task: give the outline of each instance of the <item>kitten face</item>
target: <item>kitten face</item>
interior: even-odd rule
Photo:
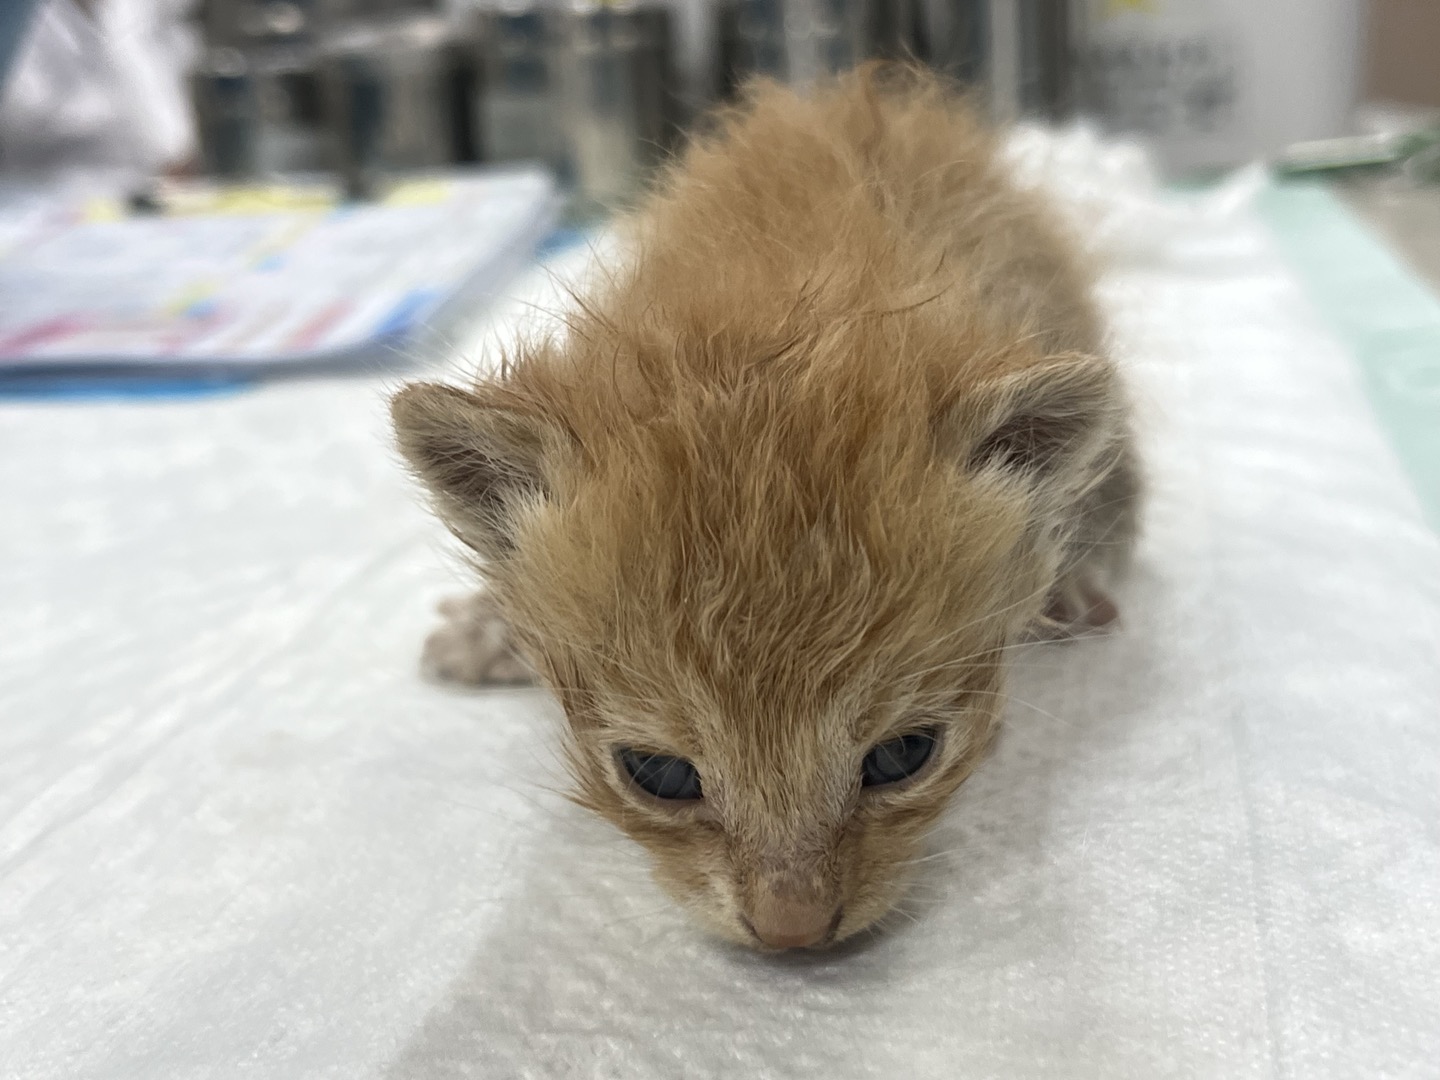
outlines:
[[[516,548],[494,579],[520,642],[560,695],[575,737],[572,759],[580,800],[648,849],[658,881],[710,930],[733,941],[759,947],[818,946],[840,941],[874,924],[900,900],[927,830],[985,749],[1000,697],[1003,649],[1030,615],[1044,570],[1026,545],[1023,508],[1005,488],[986,487],[950,466],[886,467],[883,478],[858,462],[841,477],[801,481],[785,449],[758,431],[713,458],[718,469],[752,467],[746,491],[731,491],[697,459],[679,462],[654,444],[621,465],[597,463],[563,504],[539,506],[518,526]],[[826,520],[808,520],[816,506],[827,506]]]
[[[740,944],[773,948],[829,945],[854,935],[884,917],[902,897],[927,830],[982,754],[992,723],[999,671],[992,660],[958,664],[954,675],[908,695],[896,690],[919,683],[904,673],[866,671],[828,701],[751,703],[755,719],[738,723],[734,708],[707,694],[676,693],[665,702],[630,702],[601,688],[583,706],[570,694],[578,745],[574,759],[583,801],[649,850],[658,882],[711,932]],[[656,797],[651,775],[628,768],[636,746],[688,762],[699,782],[682,787],[671,780],[657,790],[680,792],[682,799]],[[929,752],[903,756],[906,739]]]

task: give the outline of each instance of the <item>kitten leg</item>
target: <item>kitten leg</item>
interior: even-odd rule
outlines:
[[[426,640],[421,659],[422,672],[429,678],[468,685],[527,685],[534,682],[534,674],[514,649],[509,629],[488,593],[482,591],[467,597],[446,599],[438,607],[444,621]]]

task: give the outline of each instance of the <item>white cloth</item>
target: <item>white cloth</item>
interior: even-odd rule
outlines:
[[[46,1080],[190,1078],[851,1077],[1422,1077],[1440,1068],[1440,549],[1371,417],[1355,375],[1244,206],[1185,214],[1106,174],[1095,152],[1050,170],[1069,192],[1117,187],[1112,224],[1149,212],[1144,244],[1124,244],[1104,289],[1141,400],[1153,491],[1138,569],[1123,598],[1124,631],[1103,640],[1026,651],[1000,746],[961,792],[896,930],[820,956],[763,958],[701,938],[648,881],[639,849],[560,799],[556,708],[537,692],[459,693],[421,682],[415,664],[435,599],[466,584],[388,447],[381,379],[281,384],[226,399],[148,404],[0,404],[0,1077]]]
[[[184,20],[195,0],[104,0],[86,12],[73,0],[40,0],[0,99],[0,166],[9,171],[51,173],[71,182],[78,176],[134,181],[181,162],[193,150],[194,132],[184,77],[196,44]]]

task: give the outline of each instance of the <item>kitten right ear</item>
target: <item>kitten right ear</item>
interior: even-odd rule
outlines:
[[[1065,353],[970,390],[960,406],[951,410],[941,427],[942,444],[972,470],[991,469],[1043,497],[1061,495],[1091,475],[1098,457],[1114,447],[1123,430],[1122,392],[1114,365],[1102,358]]]
[[[556,427],[545,421],[487,401],[477,393],[435,383],[416,383],[405,387],[391,399],[391,414],[399,450],[434,497],[439,516],[459,539],[488,559],[500,559],[513,550],[515,513],[526,500],[544,499],[549,493],[547,465],[564,441]]]

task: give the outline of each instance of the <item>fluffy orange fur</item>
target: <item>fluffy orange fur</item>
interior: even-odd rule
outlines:
[[[623,270],[578,304],[563,338],[526,346],[498,376],[467,389],[410,385],[392,403],[399,443],[451,530],[481,556],[489,592],[522,653],[565,705],[578,798],[649,849],[659,882],[716,934],[755,946],[755,926],[827,926],[804,940],[839,941],[875,923],[897,903],[926,831],[984,752],[1003,702],[1006,648],[1027,633],[1106,620],[1105,583],[1122,567],[1135,531],[1136,482],[1125,398],[1089,294],[1089,272],[1047,206],[1011,181],[991,133],[942,85],[916,72],[867,69],[805,96],[762,82],[675,163],[631,221],[632,252]],[[666,804],[641,792],[616,765],[623,746],[687,758],[701,773],[703,799]],[[861,787],[861,759],[881,741],[921,728],[942,732],[936,755],[911,779],[889,787]]]

